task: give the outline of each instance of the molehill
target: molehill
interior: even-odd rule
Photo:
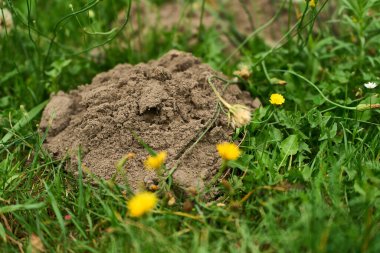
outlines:
[[[93,174],[104,179],[114,178],[116,182],[121,183],[126,179],[134,191],[146,186],[145,183],[155,179],[155,173],[145,169],[143,163],[149,153],[137,140],[136,135],[155,151],[168,151],[167,168],[179,164],[173,175],[173,183],[182,189],[193,188],[203,188],[206,182],[214,175],[221,163],[215,147],[217,143],[230,140],[232,129],[228,126],[227,117],[222,113],[214,122],[209,130],[197,145],[187,153],[186,151],[213,118],[217,105],[217,99],[206,79],[211,75],[223,76],[190,54],[172,50],[159,59],[137,65],[121,64],[107,72],[97,74],[89,85],[83,85],[68,93],[60,92],[52,96],[51,100],[44,110],[40,126],[41,130],[48,131],[44,146],[54,156],[58,158],[70,157],[66,170],[78,174],[78,148],[81,147],[81,159],[83,166]],[[241,91],[237,85],[231,85],[224,91],[224,98],[231,103],[241,103],[253,108],[259,106],[258,100],[253,100],[247,91]],[[135,157],[127,161],[125,170],[117,172],[115,164],[127,153],[134,153]],[[221,92],[224,88],[224,83],[214,80],[216,86]]]

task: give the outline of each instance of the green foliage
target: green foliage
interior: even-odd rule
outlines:
[[[356,105],[380,103],[378,87],[372,91],[363,87],[364,82],[380,82],[380,0],[336,0],[336,9],[329,20],[321,24],[318,19],[325,10],[325,0],[318,0],[316,10],[303,3],[299,6],[303,14],[292,31],[287,33],[278,45],[270,47],[258,36],[249,37],[239,34],[233,25],[222,31],[215,27],[199,29],[200,33],[196,39],[176,28],[165,30],[151,28],[136,46],[127,30],[132,27],[127,21],[130,1],[103,0],[83,1],[18,1],[4,0],[0,5],[12,11],[14,29],[0,35],[0,252],[32,251],[32,233],[39,237],[47,252],[335,252],[380,252],[380,246],[380,160],[380,123],[379,110],[357,111]],[[95,186],[84,181],[85,170],[79,161],[79,176],[75,177],[65,170],[66,160],[55,160],[41,148],[45,135],[37,131],[38,117],[50,94],[62,90],[67,91],[90,81],[95,74],[124,61],[133,64],[158,57],[172,48],[193,52],[214,68],[231,76],[240,63],[247,64],[252,74],[248,80],[240,80],[239,84],[264,104],[253,113],[251,124],[236,131],[234,137],[242,141],[241,146],[244,152],[239,159],[228,163],[230,177],[217,185],[219,198],[206,201],[199,196],[177,196],[175,205],[169,206],[163,199],[154,213],[140,219],[131,219],[128,215],[125,203],[131,195],[126,185],[115,185],[112,181],[98,180]],[[235,55],[227,54],[222,32],[239,47]],[[269,95],[280,92],[286,100],[283,106],[269,105]],[[185,203],[193,203],[192,211],[184,210]],[[184,1],[184,6],[189,7],[190,2],[203,3],[199,1]],[[167,1],[153,0],[158,6]],[[223,14],[232,19],[228,9]],[[295,11],[285,6],[290,15]],[[117,16],[122,11],[122,22]]]

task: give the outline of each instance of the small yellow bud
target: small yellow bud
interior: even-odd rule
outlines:
[[[149,185],[149,190],[152,191],[158,191],[159,190],[159,186],[154,184],[150,184],[152,185]]]
[[[285,80],[281,80],[277,78],[271,78],[270,81],[271,84],[275,84],[278,85],[283,86],[287,85],[287,82]]]

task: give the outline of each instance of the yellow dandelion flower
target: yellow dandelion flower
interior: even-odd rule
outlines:
[[[310,0],[309,3],[309,5],[311,8],[315,8],[316,6],[315,0]]]
[[[285,98],[280,94],[274,93],[276,94],[272,94],[270,97],[270,98],[269,102],[274,105],[281,105],[285,102]]]
[[[140,192],[142,193],[138,193],[134,196],[128,201],[127,206],[129,211],[129,215],[132,217],[139,217],[149,212],[153,209],[154,209],[158,201],[157,197],[154,193],[148,192]]]
[[[217,144],[216,147],[218,152],[222,159],[226,161],[231,160],[237,160],[241,153],[241,152],[239,148],[236,144],[232,143],[224,142],[225,143]]]
[[[161,167],[164,163],[167,157],[167,152],[165,151],[161,151],[163,152],[159,152],[157,155],[153,156],[149,156],[145,161],[144,164],[147,169],[151,169],[155,170],[161,168]]]

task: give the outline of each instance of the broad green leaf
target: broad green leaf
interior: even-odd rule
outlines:
[[[286,156],[291,155],[295,155],[298,151],[298,145],[299,147],[298,140],[298,136],[296,135],[290,135],[283,141],[282,141],[280,145],[281,153]]]
[[[310,181],[310,180],[312,176],[313,170],[310,166],[306,165],[303,168],[302,173],[303,179],[306,181]]]
[[[273,127],[270,132],[270,136],[272,141],[276,142],[280,142],[283,138],[283,135],[279,129]]]
[[[317,109],[313,109],[307,113],[307,117],[308,121],[311,126],[311,128],[314,128],[320,125],[323,119],[322,120],[322,115]]]
[[[320,137],[319,140],[320,141],[333,138],[336,136],[337,132],[337,125],[335,122],[330,129],[326,128],[325,127],[324,132],[322,132]]]

